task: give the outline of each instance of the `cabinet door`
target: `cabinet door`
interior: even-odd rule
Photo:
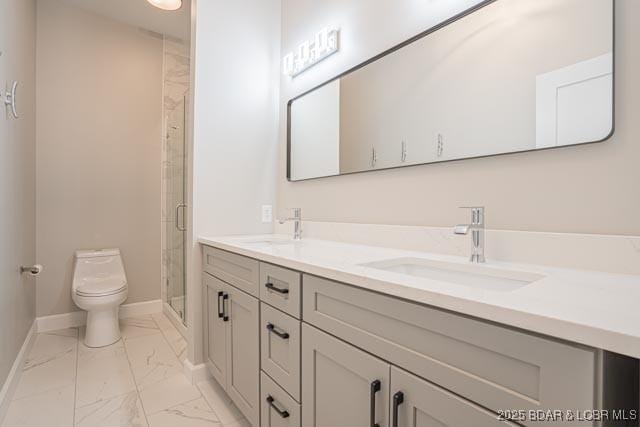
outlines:
[[[204,323],[205,330],[204,336],[205,340],[204,345],[205,361],[208,368],[213,377],[224,387],[227,381],[226,374],[227,370],[226,331],[226,326],[223,315],[222,317],[224,300],[223,300],[227,286],[226,284],[204,272],[203,277],[205,302]]]
[[[227,314],[229,318],[227,325],[227,383],[226,391],[253,426],[258,426],[259,410],[259,304],[257,299],[231,286],[227,286],[226,291],[229,296],[227,304]]]
[[[498,420],[497,415],[441,388],[401,370],[395,367],[391,367],[391,394],[390,425],[394,427],[495,427],[514,426],[514,424]]]
[[[308,325],[302,324],[302,393],[303,427],[369,427],[375,423],[381,427],[388,426],[388,401],[390,365],[354,347],[328,335]]]

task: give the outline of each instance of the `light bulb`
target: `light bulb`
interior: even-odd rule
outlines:
[[[172,11],[174,11],[180,9],[182,5],[182,0],[147,0],[148,2],[154,6],[163,10]]]

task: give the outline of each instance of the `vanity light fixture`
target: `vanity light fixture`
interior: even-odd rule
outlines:
[[[316,34],[313,40],[307,40],[299,44],[296,51],[288,53],[283,59],[283,74],[294,77],[335,53],[339,50],[339,29],[331,29],[326,27]]]
[[[182,0],[146,0],[151,4],[156,7],[163,10],[170,11],[174,11],[180,9],[182,6]]]

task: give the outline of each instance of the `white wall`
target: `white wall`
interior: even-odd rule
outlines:
[[[638,194],[640,146],[640,122],[636,117],[640,108],[640,81],[636,77],[640,72],[640,27],[636,24],[640,16],[640,2],[633,0],[616,0],[616,134],[606,143],[415,167],[293,183],[286,181],[286,102],[293,97],[388,48],[424,30],[432,17],[428,13],[432,5],[449,3],[418,0],[383,1],[331,0],[320,2],[309,0],[283,0],[282,49],[288,51],[322,27],[333,25],[341,27],[342,43],[341,51],[295,79],[282,78],[281,95],[281,132],[278,174],[278,207],[299,206],[307,220],[367,223],[448,226],[466,220],[466,213],[458,210],[457,206],[486,205],[488,227],[502,229],[640,235],[640,198]]]
[[[57,0],[39,0],[38,5],[37,81],[37,257],[46,268],[38,282],[37,311],[39,316],[76,311],[71,296],[74,251],[78,249],[116,247],[121,249],[129,285],[128,303],[160,298],[161,204],[162,65],[163,61],[162,40],[132,27],[84,11]]]
[[[190,212],[191,218],[188,261],[191,268],[188,279],[188,323],[190,336],[189,360],[197,362],[201,361],[202,326],[201,321],[201,288],[200,249],[196,242],[197,236],[271,232],[272,224],[261,224],[261,205],[274,203],[278,113],[277,106],[278,99],[280,6],[279,0],[204,0],[191,3],[196,25],[192,31],[192,85],[194,94],[192,144],[192,171]]]
[[[18,79],[17,105],[20,118],[16,120],[5,114],[4,104],[0,104],[0,389],[4,382],[32,324],[35,316],[35,279],[19,274],[19,266],[36,264],[35,247],[35,64],[36,8],[34,0],[2,0],[0,5],[0,90],[5,90],[5,84]],[[0,406],[0,421],[3,415]]]

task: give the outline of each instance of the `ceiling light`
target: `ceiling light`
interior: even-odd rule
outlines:
[[[173,11],[180,9],[182,5],[182,0],[147,0],[149,3],[156,7],[164,10]]]

